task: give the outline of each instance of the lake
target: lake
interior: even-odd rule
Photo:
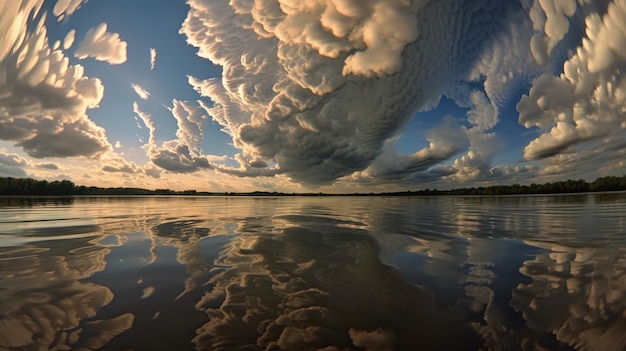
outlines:
[[[5,350],[363,350],[624,350],[626,346],[626,192],[548,196],[461,197],[157,197],[0,198],[0,349]]]

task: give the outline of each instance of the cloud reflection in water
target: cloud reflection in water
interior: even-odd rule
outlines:
[[[98,309],[110,303],[114,296],[109,287],[82,281],[106,267],[105,256],[109,254],[110,249],[93,244],[92,238],[75,238],[71,240],[50,240],[34,242],[23,248],[7,247],[0,247],[0,349],[68,349],[78,346],[87,349],[96,349],[104,345],[117,334],[131,327],[134,315],[129,313],[107,320],[93,320],[87,323],[86,327],[76,329],[84,320],[94,318]]]
[[[280,234],[242,234],[233,239],[225,248],[218,259],[218,264],[231,267],[213,277],[214,288],[196,304],[210,316],[210,321],[200,328],[194,341],[199,349],[226,350],[237,347],[255,349],[312,350],[316,349],[337,350],[357,346],[372,350],[405,349],[420,345],[426,349],[432,349],[456,343],[445,336],[451,327],[445,314],[436,310],[431,291],[405,283],[397,270],[380,262],[377,241],[363,229],[349,228],[356,223],[321,217],[291,215],[278,217],[274,220],[287,222]]]
[[[54,218],[52,237],[35,227],[51,223],[30,221],[11,230],[13,241],[0,240],[0,326],[0,349],[49,348],[157,349],[161,348],[311,350],[403,350],[408,349],[569,350],[568,344],[583,350],[619,350],[625,348],[625,240],[615,233],[624,233],[624,203],[601,195],[568,197],[432,198],[117,198],[81,199],[70,206],[44,208],[36,206],[22,213]],[[1,232],[12,226],[2,221]]]
[[[519,271],[533,280],[528,284],[520,284],[513,291],[512,306],[521,311],[531,328],[554,333],[557,339],[580,350],[590,350],[617,351],[626,349],[626,251],[625,247],[601,248],[580,248],[548,244],[540,242],[529,242],[529,244],[546,249],[545,253],[525,262]]]

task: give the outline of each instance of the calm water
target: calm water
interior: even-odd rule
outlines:
[[[0,350],[74,349],[133,350],[504,350],[623,350],[626,346],[626,193],[560,196],[390,198],[380,197],[295,197],[273,198],[169,197],[109,197],[61,199],[0,199]]]

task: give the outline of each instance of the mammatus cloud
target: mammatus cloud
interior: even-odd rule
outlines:
[[[147,90],[140,85],[139,84],[131,83],[131,86],[137,95],[144,100],[147,100],[151,95]]]
[[[488,73],[478,70],[475,78],[468,75],[481,63],[481,53],[490,51],[484,46],[498,41],[494,34],[499,28],[509,32],[507,25],[514,19],[523,21],[523,13],[507,3],[480,1],[470,8],[457,6],[453,1],[433,2],[385,2],[371,1],[348,4],[330,1],[281,7],[282,2],[238,4],[229,5],[225,2],[191,2],[191,9],[181,31],[188,36],[188,42],[199,48],[199,55],[225,67],[223,81],[190,79],[190,83],[204,96],[210,97],[215,104],[207,110],[233,137],[235,146],[241,148],[246,156],[276,162],[281,171],[297,181],[315,184],[325,183],[364,169],[380,156],[384,144],[396,136],[417,112],[427,110],[436,105],[442,95],[453,88],[455,80],[476,81]],[[396,171],[409,173],[420,157],[430,157],[431,165],[424,164],[423,172],[436,163],[426,150],[409,162],[410,155],[396,155],[409,168]],[[516,63],[529,61],[530,53],[526,49],[526,55],[501,69],[511,77],[509,85],[519,73],[510,69]],[[440,161],[462,151],[449,149],[444,152],[438,150]],[[393,28],[392,43],[383,44],[389,28]],[[479,128],[483,134],[496,123],[491,122]],[[477,23],[466,28],[456,27],[453,23]],[[497,113],[485,117],[497,121]],[[240,42],[236,47],[223,43]],[[390,152],[381,157],[389,159]]]
[[[621,81],[614,68],[626,60],[620,26],[624,19],[621,0],[612,2],[603,23],[603,6],[587,1],[477,1],[462,5],[455,1],[343,1],[327,0],[294,4],[283,0],[238,2],[196,0],[188,2],[191,8],[181,30],[201,56],[224,68],[222,80],[189,78],[190,84],[202,95],[214,101],[206,110],[233,138],[234,145],[242,150],[242,159],[262,160],[276,165],[276,172],[285,174],[295,181],[316,185],[332,182],[341,177],[364,180],[377,174],[396,179],[451,178],[464,181],[509,177],[514,167],[492,165],[494,156],[506,144],[493,130],[503,117],[500,111],[522,84],[527,84],[537,77],[536,85],[552,76],[551,69],[562,64],[569,50],[577,52],[568,62],[594,48],[596,58],[590,61],[601,80],[596,86],[615,81],[604,96],[611,106],[621,106],[620,94],[613,92]],[[469,110],[463,123],[439,125],[427,136],[431,146],[409,156],[394,151],[394,141],[417,112],[427,111],[437,105],[443,95]],[[572,128],[561,124],[552,137],[546,135],[527,146],[526,158],[532,160],[560,153],[575,141],[589,138],[573,135]],[[529,129],[535,120],[554,120],[558,115],[547,109],[549,98],[532,111],[528,106],[541,95],[531,91],[530,96],[520,103],[520,123]],[[442,127],[454,133],[465,128],[459,138],[447,138]],[[567,63],[565,75],[581,71]],[[571,78],[581,86],[589,80]],[[586,38],[582,41],[580,28],[586,28]],[[579,96],[591,96],[589,88]],[[242,164],[242,174],[251,169]],[[387,164],[395,165],[393,169],[384,170]],[[566,90],[558,96],[570,96]]]
[[[586,36],[572,57],[563,64],[563,73],[558,76],[545,74],[534,80],[528,95],[523,96],[517,106],[519,113],[519,122],[528,128],[537,127],[541,132],[540,136],[531,141],[524,150],[524,158],[531,160],[545,160],[546,165],[545,170],[553,172],[557,169],[566,169],[575,163],[579,167],[615,164],[624,157],[624,137],[626,133],[626,82],[623,78],[623,68],[626,61],[626,29],[622,24],[626,19],[626,0],[616,0],[609,3],[605,14],[591,13],[585,18]],[[595,159],[604,161],[596,163]]]
[[[0,116],[0,139],[11,141],[15,145],[22,147],[29,155],[37,158],[78,156],[97,157],[111,149],[106,137],[104,129],[94,124],[87,116],[86,111],[98,106],[103,96],[104,89],[99,79],[86,77],[82,66],[69,64],[69,60],[59,49],[50,49],[45,24],[45,15],[39,14],[43,1],[7,1],[0,15]]]
[[[107,33],[107,23],[102,23],[97,27],[89,29],[84,38],[79,44],[74,54],[76,58],[83,59],[90,57],[94,58],[99,61],[103,61],[113,65],[125,63],[127,59],[127,43],[121,40],[118,33]]]
[[[157,52],[155,48],[150,48],[150,69],[153,70],[155,69],[156,63]]]

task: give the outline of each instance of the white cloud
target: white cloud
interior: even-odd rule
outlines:
[[[111,149],[106,137],[104,129],[94,124],[86,115],[87,109],[97,107],[103,97],[104,87],[99,79],[86,77],[82,65],[69,65],[69,59],[59,50],[52,50],[48,45],[45,17],[39,14],[42,1],[12,1],[6,3],[0,15],[0,71],[0,104],[0,139],[11,141],[15,145],[20,146],[33,157],[58,157],[81,156],[96,157]]]
[[[177,139],[166,141],[159,144],[155,138],[156,128],[150,115],[140,110],[139,105],[134,103],[134,111],[144,123],[150,132],[148,143],[144,147],[147,152],[148,156],[153,164],[165,170],[176,173],[187,173],[194,172],[201,169],[211,169],[213,168],[206,156],[201,153],[200,144],[204,136],[204,129],[206,125],[207,117],[204,110],[191,102],[174,100],[173,106],[170,110],[172,114],[177,121],[178,129],[176,133]],[[155,174],[152,170],[149,175],[154,176]]]
[[[70,48],[73,44],[75,40],[75,35],[76,31],[73,29],[66,34],[66,35],[63,41],[63,48],[66,50]]]
[[[83,59],[90,57],[94,58],[99,61],[107,62],[110,64],[121,64],[127,61],[127,43],[120,39],[119,34],[107,32],[107,23],[102,23],[97,27],[89,29],[84,38],[79,44],[74,54],[76,58]]]
[[[77,10],[79,9],[82,4],[87,2],[87,0],[57,0],[57,1],[53,9],[53,14],[58,18],[58,22],[68,18],[71,15]]]
[[[569,30],[569,17],[573,16],[577,9],[577,5],[576,0],[545,0],[533,2],[530,12],[530,16],[533,23],[533,26],[536,31],[531,40],[530,45],[534,58],[539,64],[544,65],[548,63],[550,58],[551,52],[557,43],[560,42]]]
[[[150,69],[153,71],[156,65],[157,52],[155,48],[150,48]]]
[[[137,95],[144,100],[147,100],[151,95],[147,90],[140,85],[139,84],[131,83],[131,86]]]
[[[139,106],[137,102],[133,102],[133,110],[138,118],[142,119],[141,120],[144,124],[149,130],[149,144],[155,143],[155,134],[156,130],[153,121],[152,123],[151,115],[140,110]]]

